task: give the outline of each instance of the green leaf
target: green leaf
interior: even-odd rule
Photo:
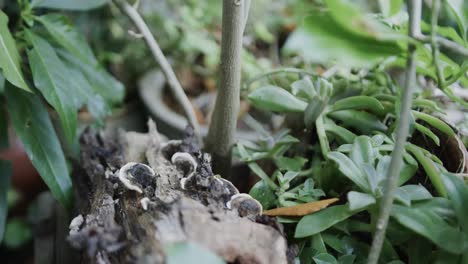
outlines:
[[[381,32],[385,32],[384,28],[374,20],[361,14],[352,5],[343,3],[345,1],[326,1],[329,7],[326,12],[320,12],[316,11],[313,15],[306,17],[302,26],[290,35],[284,47],[285,51],[289,53],[294,52],[299,53],[306,61],[319,63],[324,62],[336,61],[341,64],[349,66],[361,66],[368,67],[389,56],[398,55],[402,50],[395,42],[382,40],[385,38]]]
[[[419,210],[408,207],[398,205],[394,205],[392,209],[391,215],[402,225],[416,233],[428,239],[441,248],[449,252],[457,254],[463,253],[468,247],[468,237],[466,234],[459,232],[459,230],[451,226],[433,211],[419,209]]]
[[[224,260],[218,256],[207,249],[194,243],[190,242],[176,242],[166,247],[166,264],[176,264],[195,263],[193,262],[208,264],[225,264]]]
[[[416,123],[415,126],[416,130],[417,130],[421,133],[427,136],[434,141],[434,143],[438,146],[440,146],[440,141],[439,137],[435,134],[428,128],[422,125]]]
[[[351,191],[347,194],[349,209],[351,211],[356,211],[364,209],[368,208],[367,207],[376,203],[376,201],[375,197],[369,194],[359,192]]]
[[[26,29],[26,36],[34,48],[28,51],[28,56],[32,71],[35,86],[39,89],[46,100],[56,110],[61,122],[62,127],[68,144],[72,145],[76,137],[77,125],[77,107],[75,99],[77,98],[76,93],[75,83],[71,74],[62,62],[58,57],[51,45],[41,38]]]
[[[0,69],[3,71],[2,74],[4,78],[17,87],[21,88],[27,91],[31,92],[23,77],[21,70],[20,56],[16,46],[15,41],[12,36],[8,28],[8,18],[6,14],[0,9]]]
[[[63,47],[74,56],[89,65],[97,65],[98,63],[90,47],[86,42],[84,38],[69,22],[65,16],[57,14],[50,14],[37,17],[37,20],[42,23],[53,38]]]
[[[336,120],[341,121],[343,126],[349,128],[354,128],[360,131],[365,134],[370,134],[374,131],[387,131],[387,126],[378,119],[375,115],[365,112],[354,110],[344,110],[328,113],[328,116]]]
[[[3,104],[0,104],[0,150],[8,148],[9,144],[8,133],[8,124],[7,113],[5,108]]]
[[[296,171],[300,171],[304,165],[307,161],[307,159],[298,156],[293,158],[291,158],[282,156],[280,157],[274,158],[274,161],[277,167],[283,170]]]
[[[5,93],[12,123],[18,136],[22,143],[29,158],[51,191],[54,197],[65,207],[70,208],[72,203],[71,190],[71,181],[65,158],[58,139],[54,130],[46,109],[38,96],[26,93],[21,90],[15,89],[7,85]]]
[[[303,101],[298,99],[287,91],[279,87],[271,85],[267,85],[254,90],[254,91],[249,94],[248,99],[252,102],[255,107],[266,110],[277,112],[302,112],[307,108],[307,103]]]
[[[379,113],[383,111],[384,110],[384,106],[376,99],[372,97],[368,96],[354,96],[346,98],[337,101],[332,105],[330,110],[331,112],[336,111],[352,109],[357,110],[369,110],[375,113]]]
[[[327,132],[334,135],[340,139],[345,143],[353,143],[355,138],[356,138],[356,134],[341,126],[338,126],[334,124],[325,124],[325,128],[326,132]]]
[[[409,195],[405,189],[397,188],[394,195],[395,201],[397,201],[406,206],[411,206],[411,199]]]
[[[7,195],[10,185],[10,179],[12,171],[11,165],[10,162],[6,161],[0,160],[0,245],[2,241],[4,236],[5,227],[7,216],[8,210]]]
[[[264,210],[267,210],[271,208],[276,205],[276,196],[273,190],[266,184],[264,180],[260,180],[252,187],[249,193],[252,197],[259,201],[262,205]]]
[[[301,238],[311,236],[321,232],[342,221],[352,216],[356,212],[352,212],[348,210],[348,205],[339,205],[337,206],[333,206],[322,210],[316,213],[308,215],[302,218],[299,222],[296,227],[295,234],[295,238]]]
[[[412,111],[412,112],[416,118],[422,120],[435,128],[448,135],[449,136],[454,136],[455,134],[453,130],[443,121],[438,118],[422,112],[416,111]]]
[[[351,160],[356,164],[356,166],[360,167],[365,164],[369,164],[369,165],[373,166],[377,157],[377,153],[374,149],[372,143],[371,138],[367,136],[359,136],[355,138],[350,155]]]
[[[453,206],[457,215],[458,221],[463,230],[468,237],[468,187],[463,180],[458,177],[454,174],[450,173],[443,173],[442,178],[445,186],[447,190],[448,195],[453,204]]]
[[[7,222],[5,233],[4,243],[7,248],[16,249],[22,246],[31,240],[32,236],[31,228],[24,219],[14,218]]]
[[[0,70],[0,94],[1,96],[4,92],[5,83],[5,79]]]
[[[106,71],[105,69],[98,65],[91,65],[84,62],[80,60],[71,54],[65,51],[57,50],[59,57],[83,73],[86,78],[91,85],[95,93],[103,97],[108,104],[113,105],[121,103],[123,99],[125,90],[123,85]]]
[[[338,264],[338,262],[335,257],[327,253],[321,253],[313,257],[313,261],[314,260],[316,264]]]
[[[309,77],[303,77],[305,78],[296,81],[291,84],[291,93],[295,96],[301,97],[309,100],[313,98],[313,97],[317,95],[317,92],[316,92],[313,84]]]
[[[310,102],[307,106],[304,113],[304,123],[307,128],[309,128],[313,127],[316,121],[325,109],[327,107],[328,99],[323,99],[317,96],[313,97]]]
[[[430,193],[424,186],[420,185],[407,185],[397,188],[405,191],[411,201],[418,201],[427,200],[432,198],[432,196]]]
[[[451,0],[446,0],[442,2],[444,2],[452,14],[454,16],[459,28],[459,30],[463,35],[463,39],[466,39],[467,23],[468,18],[466,14],[466,8],[463,1]]]
[[[379,2],[380,9],[382,13],[385,17],[390,17],[398,13],[401,9],[403,5],[403,0],[381,0],[377,1]]]
[[[352,160],[342,153],[333,151],[329,153],[327,157],[338,165],[340,172],[348,178],[362,190],[366,192],[370,190],[370,186],[362,172],[356,165]]]
[[[61,9],[66,10],[83,11],[92,9],[97,8],[107,3],[109,0],[31,0],[31,8],[40,8]]]

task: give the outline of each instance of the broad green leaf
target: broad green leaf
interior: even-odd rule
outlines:
[[[7,217],[8,209],[7,199],[7,195],[10,185],[10,179],[12,171],[11,165],[10,162],[6,161],[0,160],[0,245],[2,241],[4,236],[5,226]]]
[[[5,108],[4,105],[0,104],[0,150],[8,148],[9,144],[8,133],[8,126],[7,113]]]
[[[395,201],[397,201],[406,206],[411,206],[411,198],[405,189],[397,188],[394,195]]]
[[[338,152],[330,152],[327,157],[338,165],[340,172],[348,178],[362,190],[366,192],[370,190],[369,184],[366,179],[362,172],[356,165],[352,160],[342,153]]]
[[[12,36],[8,28],[8,18],[6,14],[0,9],[0,66],[1,72],[5,79],[17,87],[18,87],[30,92],[31,91],[24,79],[21,70],[20,56],[16,46],[15,41]]]
[[[308,160],[299,156],[292,158],[281,156],[282,157],[275,158],[274,161],[277,167],[283,170],[296,171],[300,171],[304,165],[307,161]]]
[[[45,27],[52,37],[63,47],[71,54],[85,63],[89,65],[97,65],[98,63],[91,49],[84,38],[69,22],[64,16],[57,14],[49,14],[38,17],[37,20],[41,22]]]
[[[432,196],[430,193],[424,186],[420,185],[407,185],[397,188],[405,191],[411,201],[418,201],[427,200],[432,198]]]
[[[348,210],[348,205],[340,205],[327,208],[316,213],[308,215],[302,218],[297,225],[294,236],[297,238],[301,238],[311,236],[321,232],[342,221],[352,216],[356,212],[352,212]]]
[[[338,263],[343,264],[353,264],[356,258],[356,255],[343,255],[338,258]]]
[[[259,201],[262,205],[264,210],[267,210],[271,208],[276,205],[276,196],[273,190],[266,184],[264,180],[260,180],[252,187],[249,193],[252,197]]]
[[[76,84],[71,74],[59,58],[50,44],[43,39],[31,32],[27,30],[26,35],[34,49],[28,50],[28,56],[32,71],[35,86],[39,89],[46,100],[56,110],[61,122],[65,137],[68,144],[72,144],[75,140],[77,129],[77,107],[76,103],[77,93]]]
[[[25,219],[15,218],[9,220],[6,226],[4,238],[4,245],[8,248],[12,249],[16,249],[22,246],[31,240],[32,234],[31,228],[28,224]]]
[[[321,234],[317,234],[313,236],[312,236],[311,240],[311,244],[312,248],[316,250],[316,252],[321,253],[326,253],[327,251],[323,240]]]
[[[428,239],[441,248],[449,252],[457,254],[465,252],[468,248],[468,236],[450,225],[434,212],[428,210],[418,209],[397,205],[393,205],[391,216],[399,222],[402,225],[416,233]]]
[[[343,5],[338,1],[326,1],[330,8],[325,12],[320,13],[317,11],[312,15],[305,18],[302,26],[290,35],[284,47],[284,51],[289,53],[294,52],[299,53],[306,61],[315,62],[327,62],[334,60],[341,64],[349,66],[361,66],[368,67],[389,56],[397,55],[402,51],[395,42],[379,40],[382,26],[379,30],[375,30],[376,23],[369,18],[363,16],[353,8],[348,8],[349,6]]]
[[[97,8],[107,3],[109,0],[31,0],[31,8],[42,8],[59,9],[68,10],[83,11],[92,9]]]
[[[427,210],[435,213],[444,219],[445,219],[450,222],[452,222],[455,220],[456,216],[452,201],[447,199],[447,198],[438,197],[434,197],[434,198],[418,202],[413,203],[412,208],[417,209]]]
[[[254,91],[249,94],[248,99],[252,102],[255,107],[266,110],[278,112],[302,112],[307,108],[307,103],[303,101],[298,99],[287,91],[279,87],[271,85],[267,85],[254,90]]]
[[[375,131],[387,131],[387,126],[378,119],[375,115],[365,112],[354,110],[344,110],[328,113],[328,116],[334,119],[342,122],[344,127],[357,129],[365,134],[370,134]]]
[[[359,136],[355,138],[355,139],[350,155],[351,160],[359,167],[360,167],[365,164],[368,164],[373,166],[376,158],[377,158],[377,154],[373,147],[371,140],[371,138],[367,136]]]
[[[2,74],[0,70],[0,95],[4,93],[5,85],[5,79]]]
[[[367,207],[376,203],[376,201],[375,197],[369,194],[359,192],[351,191],[347,194],[349,209],[351,211],[356,211],[364,209],[368,208]]]
[[[338,264],[338,262],[335,257],[327,253],[321,253],[313,257],[313,261],[314,260],[316,264]]]
[[[105,69],[98,65],[91,65],[84,62],[80,60],[68,52],[59,50],[57,52],[60,58],[71,65],[75,68],[82,72],[88,81],[92,86],[95,93],[103,97],[108,104],[113,105],[121,103],[123,99],[125,90],[123,85],[105,70]]]
[[[22,143],[29,158],[51,191],[54,197],[65,207],[70,207],[72,203],[71,190],[71,181],[68,169],[63,152],[56,134],[54,130],[46,109],[38,96],[27,93],[7,85],[5,93],[11,120],[17,134]]]
[[[166,247],[166,264],[181,264],[192,263],[217,264],[225,264],[224,260],[209,250],[203,247],[191,242],[176,242]]]
[[[448,193],[448,195],[453,204],[453,206],[457,215],[458,221],[463,230],[468,237],[468,187],[463,180],[459,178],[455,175],[451,173],[443,173],[442,176],[443,181]]]

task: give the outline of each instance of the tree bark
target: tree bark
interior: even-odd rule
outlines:
[[[79,214],[72,222],[68,239],[72,246],[81,252],[81,263],[164,263],[167,255],[166,248],[174,243],[181,242],[190,242],[206,248],[230,263],[287,263],[287,244],[282,232],[282,227],[275,219],[248,211],[250,207],[242,204],[229,210],[227,204],[231,201],[236,190],[230,183],[213,175],[208,154],[201,153],[191,137],[178,141],[162,142],[158,134],[154,122],[149,122],[150,130],[148,134],[130,133],[121,132],[118,140],[104,139],[95,134],[88,132],[81,137],[81,164],[75,169],[74,184],[76,191],[76,203]],[[180,157],[187,154],[195,160],[196,164],[191,174],[188,165],[173,159],[175,156]],[[136,188],[131,189],[118,177],[129,167],[128,162],[135,162],[128,171],[133,177],[128,178]],[[147,163],[154,171],[154,175],[145,171],[146,167],[138,163]]]

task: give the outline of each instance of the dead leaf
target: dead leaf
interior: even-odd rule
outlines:
[[[332,199],[328,199],[319,201],[311,202],[294,206],[277,208],[269,210],[263,212],[264,215],[273,216],[302,216],[310,214],[318,211],[322,209],[339,200],[338,198],[330,198]]]

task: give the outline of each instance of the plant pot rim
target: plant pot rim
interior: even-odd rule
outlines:
[[[188,123],[185,117],[169,108],[163,99],[164,89],[167,83],[164,75],[160,69],[152,69],[143,75],[138,82],[138,91],[141,99],[150,115],[158,125],[158,129],[170,138],[175,138],[183,136],[186,127]],[[235,134],[235,140],[254,140],[258,138],[257,134],[253,131],[238,129]],[[203,137],[206,137],[208,133],[208,125],[200,125],[200,132]]]

